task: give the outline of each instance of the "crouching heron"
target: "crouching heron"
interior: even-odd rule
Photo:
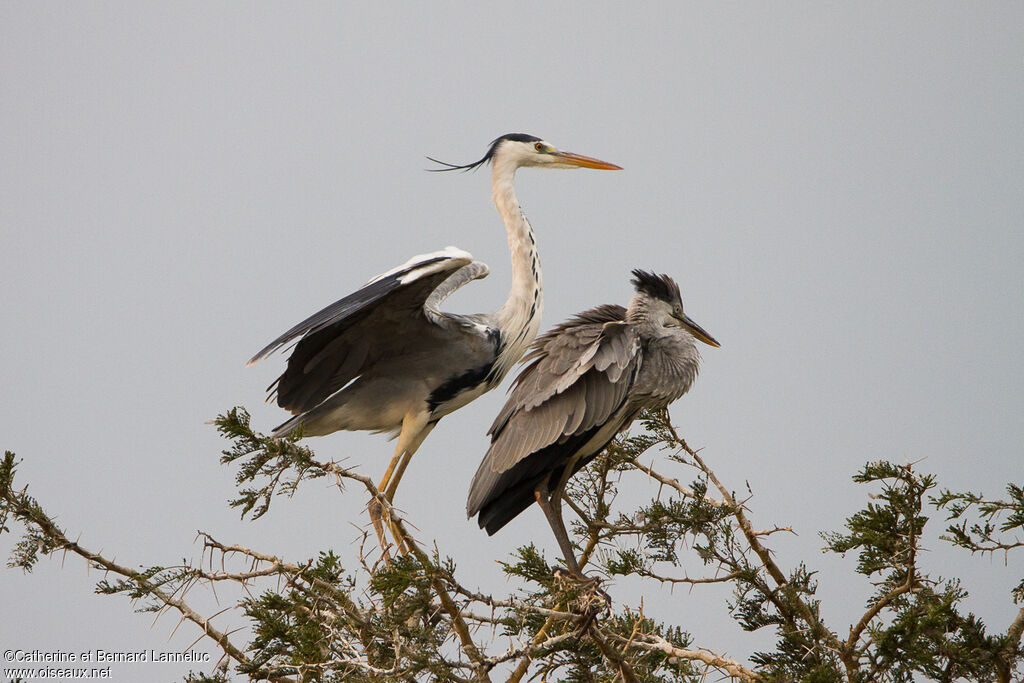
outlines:
[[[573,575],[582,576],[561,517],[561,502],[567,480],[595,457],[618,433],[628,427],[642,409],[661,409],[686,393],[697,375],[700,357],[695,341],[718,347],[718,342],[684,313],[678,285],[668,276],[633,270],[636,292],[627,309],[616,305],[602,305],[571,318],[538,338],[523,361],[528,364],[515,380],[512,393],[489,430],[491,444],[471,483],[467,506],[467,516],[477,515],[479,526],[492,535],[536,501],[545,514]]]
[[[491,163],[493,199],[507,230],[514,280],[506,303],[494,313],[459,315],[440,311],[440,304],[460,286],[488,275],[488,267],[455,247],[419,256],[369,281],[365,286],[298,323],[253,356],[250,365],[298,339],[282,375],[268,389],[269,399],[296,415],[273,430],[272,436],[281,437],[301,427],[303,436],[325,435],[340,430],[366,430],[389,433],[399,440],[379,487],[390,501],[411,458],[438,421],[496,386],[525,351],[538,332],[542,306],[541,274],[534,232],[518,204],[512,180],[520,167],[619,169],[617,165],[559,150],[537,137],[516,133],[498,137],[481,160],[461,166],[436,161],[451,170],[469,170]],[[379,506],[370,505],[371,518],[384,546]]]

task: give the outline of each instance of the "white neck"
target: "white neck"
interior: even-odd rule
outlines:
[[[505,335],[508,346],[503,354],[508,363],[507,371],[518,360],[535,337],[539,327],[542,310],[541,269],[533,231],[516,198],[513,182],[517,165],[513,159],[504,159],[499,156],[492,164],[492,193],[494,202],[506,226],[513,271],[513,281],[508,298],[497,314],[499,326]]]

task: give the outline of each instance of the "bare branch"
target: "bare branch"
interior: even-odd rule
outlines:
[[[17,500],[8,497],[7,500],[22,516],[28,522],[35,525],[59,550],[70,551],[91,563],[107,571],[124,577],[167,606],[177,610],[183,618],[195,624],[224,651],[227,656],[250,669],[255,669],[252,661],[236,646],[232,643],[227,634],[213,627],[210,620],[197,612],[181,598],[165,592],[140,573],[127,567],[122,566],[98,553],[81,546],[77,541],[70,541],[66,536],[49,518],[33,509],[19,504]],[[292,680],[285,677],[278,677],[270,680],[287,681]]]
[[[609,639],[628,647],[661,652],[680,659],[702,662],[714,668],[741,680],[755,683],[762,680],[760,676],[735,661],[705,650],[689,650],[676,647],[660,636],[654,635],[640,635],[628,640],[615,634],[609,634]]]
[[[646,569],[640,568],[635,571],[638,575],[654,579],[662,583],[673,584],[684,584],[697,585],[702,584],[725,583],[731,582],[743,574],[740,572],[734,572],[718,577],[702,577],[698,578],[680,577],[671,577],[663,576]]]
[[[680,493],[685,497],[695,500],[717,507],[725,507],[730,504],[726,501],[719,500],[706,496],[698,496],[693,489],[680,483],[678,479],[670,478],[660,474],[651,467],[643,465],[639,460],[639,455],[630,461],[635,467],[663,485],[668,486]],[[681,439],[680,444],[685,444]]]

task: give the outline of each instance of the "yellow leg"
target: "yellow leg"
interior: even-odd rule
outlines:
[[[412,456],[435,425],[427,423],[428,414],[424,412],[409,412],[404,418],[394,455],[378,487],[390,503],[393,499],[396,489]],[[385,559],[390,560],[382,522],[383,513],[381,504],[376,501],[371,501],[369,507],[370,517],[378,536]],[[388,523],[400,552],[406,552],[402,536],[396,525],[392,524],[389,518]]]
[[[413,412],[411,411],[404,416],[402,426],[396,446],[395,453],[378,487],[382,492],[388,486],[398,464],[399,479],[406,465],[399,465],[399,460],[404,460],[406,464],[411,456],[420,445],[430,429],[426,429],[427,425],[428,414],[424,411]],[[390,487],[392,493],[398,482]]]
[[[389,502],[393,500],[395,493],[403,475],[413,455],[434,427],[434,423],[428,423],[420,430],[408,445],[384,493]],[[393,536],[400,552],[404,554],[408,552],[401,530],[389,521]]]
[[[399,462],[403,454],[401,450],[401,443],[399,443],[398,447],[385,472],[378,486],[378,490],[384,491],[388,485],[396,466]]]
[[[393,500],[397,487],[412,456],[412,452],[406,452],[403,455],[394,473],[392,478],[384,492],[389,501]]]

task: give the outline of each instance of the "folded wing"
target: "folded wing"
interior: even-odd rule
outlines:
[[[640,364],[640,344],[635,332],[624,323],[625,309],[618,306],[602,306],[579,315],[538,338],[524,361],[529,363],[517,378],[508,401],[491,426],[492,443],[472,482],[467,507],[467,515],[480,514],[480,524],[493,533],[533,502],[532,491],[538,482],[556,472],[560,473],[573,457],[625,404]]]

